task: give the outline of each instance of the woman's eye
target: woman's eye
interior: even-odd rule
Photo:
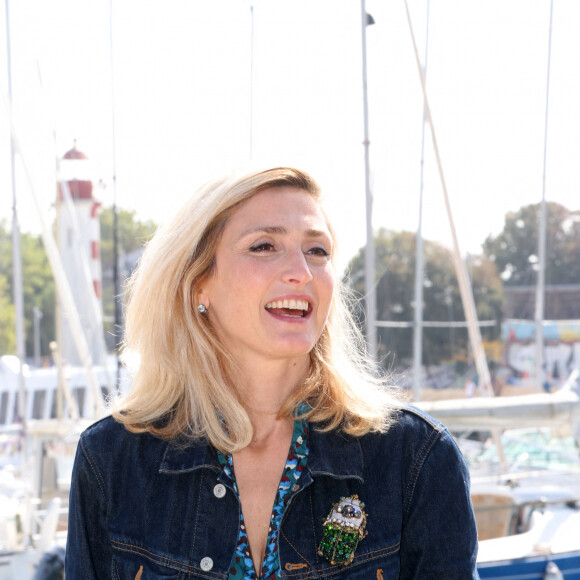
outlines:
[[[265,252],[272,251],[274,248],[273,244],[267,242],[263,243],[257,244],[251,247],[250,246],[250,251],[255,252]]]
[[[323,247],[315,247],[310,249],[307,253],[311,255],[322,257],[329,257],[329,252]]]

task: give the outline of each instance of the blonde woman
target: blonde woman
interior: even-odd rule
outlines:
[[[339,277],[334,270],[335,235],[322,208],[320,189],[308,173],[292,168],[280,167],[235,173],[202,187],[151,241],[129,286],[125,347],[139,355],[140,362],[129,393],[117,403],[111,416],[95,424],[83,434],[78,448],[72,483],[66,569],[67,580],[101,578],[129,579],[340,578],[390,579],[435,578],[449,580],[475,578],[476,531],[470,501],[466,466],[452,438],[441,424],[402,404],[396,392],[376,379],[360,336],[346,309]]]

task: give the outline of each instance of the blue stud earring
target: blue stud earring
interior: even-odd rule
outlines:
[[[207,309],[205,305],[201,304],[199,304],[197,308],[200,314],[204,314],[207,313]]]

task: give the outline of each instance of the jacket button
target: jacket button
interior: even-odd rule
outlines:
[[[200,562],[200,566],[203,571],[210,571],[213,567],[213,562],[212,558],[208,557],[204,557]]]
[[[226,493],[226,489],[224,485],[220,483],[219,483],[214,486],[213,491],[215,497],[219,499],[223,498],[224,497]]]

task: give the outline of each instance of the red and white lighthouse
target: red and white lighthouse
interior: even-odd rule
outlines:
[[[57,193],[58,243],[62,261],[75,301],[94,364],[104,364],[101,290],[102,286],[102,272],[101,267],[99,209],[101,204],[93,197],[93,184],[89,160],[86,154],[77,149],[76,140],[73,148],[66,153],[61,160]],[[80,364],[80,358],[68,327],[67,321],[63,317],[61,336],[62,357],[71,364]]]

